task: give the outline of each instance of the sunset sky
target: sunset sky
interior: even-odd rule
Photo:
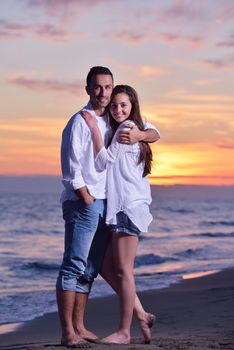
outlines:
[[[152,172],[151,182],[161,184],[197,184],[234,185],[234,0],[206,0],[202,1],[170,0],[10,0],[0,2],[0,43],[1,47],[0,78],[1,107],[0,114],[0,175],[60,175],[60,144],[62,130],[70,117],[86,104],[85,79],[90,67],[98,65],[108,66],[114,74],[116,84],[129,84],[137,90],[141,104],[142,116],[157,126],[161,133],[161,140],[152,146],[155,157],[155,165]]]

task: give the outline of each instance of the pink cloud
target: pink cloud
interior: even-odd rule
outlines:
[[[55,17],[59,16],[59,17],[63,18],[63,20],[67,21],[72,18],[75,18],[82,13],[87,11],[94,7],[98,6],[100,4],[107,2],[107,0],[71,0],[28,0],[27,2],[31,8],[37,8],[39,7],[43,9],[48,16]]]
[[[216,46],[218,47],[233,48],[234,46],[234,34],[231,34],[229,38],[223,41],[218,42]]]
[[[23,38],[28,35],[32,35],[40,40],[44,40],[51,41],[57,43],[67,43],[70,39],[80,37],[84,35],[84,34],[80,32],[76,32],[68,31],[63,29],[59,26],[55,26],[50,24],[43,24],[31,25],[33,24],[23,25],[7,21],[0,20],[0,40],[7,40],[12,39],[12,40],[16,39]]]
[[[64,30],[60,28],[60,29],[52,25],[48,24],[43,24],[45,25],[40,25],[36,26],[34,31],[34,35],[40,39],[44,40],[51,41],[58,43],[65,43],[69,42],[70,39],[77,37],[82,37],[84,34],[80,32],[75,32]]]
[[[147,36],[145,34],[127,30],[128,31],[123,31],[119,32],[114,35],[115,39],[122,41],[123,41],[135,44],[135,43],[139,43],[143,41],[147,40]]]
[[[125,30],[127,31],[122,31],[115,34],[114,33],[114,38],[121,41],[126,42],[133,44],[138,44],[145,41],[160,41],[166,43],[178,43],[180,42],[188,44],[194,46],[200,46],[202,42],[202,38],[198,36],[182,34],[171,33],[167,32],[168,33],[151,34],[151,30],[147,31],[147,35],[141,31],[140,33],[136,31],[131,30],[133,31]],[[103,33],[104,36],[108,35],[108,33]]]
[[[230,149],[234,149],[234,140],[232,139],[226,139],[216,144],[217,147],[221,148]]]
[[[32,91],[49,91],[47,90],[58,92],[64,92],[77,95],[77,94],[82,93],[83,93],[84,89],[85,83],[80,81],[66,82],[59,81],[55,80],[44,80],[32,79],[22,76],[15,76],[17,77],[9,78],[8,77],[7,82],[13,84],[26,88]]]
[[[21,38],[25,32],[26,33],[28,30],[28,26],[14,23],[9,22],[4,20],[0,20],[0,40],[3,39],[14,39]]]
[[[232,0],[226,3],[222,3],[222,7],[220,12],[218,16],[218,18],[224,21],[233,21],[234,19],[234,4]]]
[[[206,59],[202,61],[205,64],[211,68],[217,70],[229,70],[233,71],[234,69],[234,56],[232,55],[219,59]]]
[[[180,1],[176,1],[173,5],[161,11],[160,12],[160,19],[163,21],[178,21],[185,20],[186,22],[190,21],[199,20],[204,17],[204,12],[200,6],[196,8],[192,2]]]
[[[182,41],[180,40],[187,41],[193,43],[201,43],[202,39],[201,37],[197,36],[190,35],[178,34],[166,33],[162,33],[158,36],[161,37],[163,40],[171,42],[176,41]]]

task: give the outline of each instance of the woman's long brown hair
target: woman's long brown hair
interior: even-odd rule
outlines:
[[[144,124],[141,115],[140,111],[140,107],[138,97],[136,91],[131,87],[127,85],[116,85],[113,90],[112,92],[110,104],[115,96],[120,93],[124,93],[124,94],[128,95],[130,101],[132,106],[130,115],[127,120],[131,120],[138,126],[139,130],[144,131]],[[144,177],[149,174],[150,174],[151,170],[152,159],[153,159],[152,155],[152,151],[148,143],[141,141],[139,142],[140,146],[140,153],[138,161],[138,164],[143,163],[144,163],[144,169],[142,177],[143,176]],[[110,124],[114,132],[116,131],[119,125],[111,116],[110,120]]]

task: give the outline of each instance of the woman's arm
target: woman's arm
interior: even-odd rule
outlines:
[[[116,133],[113,138],[110,146],[106,149],[99,129],[97,123],[96,119],[88,112],[86,111],[82,111],[81,114],[89,128],[91,132],[93,142],[95,158],[95,164],[97,171],[102,171],[106,168],[108,163],[114,163],[118,157],[122,154],[123,150],[123,148],[127,145],[121,144],[117,141]]]
[[[104,146],[104,144],[101,133],[98,127],[96,119],[88,112],[86,111],[82,111],[81,113],[91,132],[92,136],[93,143],[94,149],[94,151],[95,157],[99,152]]]

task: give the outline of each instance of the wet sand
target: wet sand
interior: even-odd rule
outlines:
[[[128,345],[111,345],[91,344],[91,348],[98,350],[126,349],[130,350],[145,349],[187,350],[234,349],[234,269],[229,269],[211,275],[185,280],[178,284],[164,289],[138,293],[146,310],[157,314],[157,319],[152,331],[152,342],[148,345],[142,344],[142,337],[136,321],[133,321],[132,330],[132,342]],[[27,350],[62,350],[67,348],[60,346],[60,327],[57,313],[52,313],[23,324],[16,331],[0,335],[0,350]],[[87,309],[86,321],[87,327],[101,337],[108,335],[116,329],[118,322],[118,299],[114,296],[90,300]]]

